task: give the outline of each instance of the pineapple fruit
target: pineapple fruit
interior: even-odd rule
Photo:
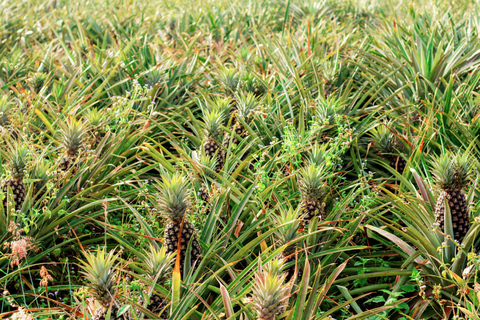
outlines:
[[[221,128],[224,118],[221,112],[217,110],[211,110],[205,112],[204,119],[204,132],[205,136],[202,147],[205,155],[209,156],[211,159],[215,159],[216,163],[216,171],[219,172],[223,167],[225,163],[225,152],[221,145],[219,141],[221,141],[223,132]]]
[[[108,253],[103,249],[98,249],[96,253],[88,252],[85,253],[85,261],[80,262],[83,270],[82,273],[85,277],[88,283],[87,286],[90,293],[93,297],[100,305],[101,307],[96,310],[93,317],[93,320],[105,320],[109,310],[111,307],[110,318],[112,320],[130,320],[131,318],[128,312],[124,313],[119,317],[117,316],[119,308],[116,302],[116,282],[118,279],[118,274],[115,270],[115,264],[119,254],[115,254],[113,250]]]
[[[373,149],[383,156],[395,170],[402,174],[407,164],[407,162],[403,157],[399,155],[397,150],[400,146],[398,139],[395,135],[388,130],[387,126],[381,125],[371,130],[371,138],[370,140],[373,144]]]
[[[187,219],[186,214],[190,204],[188,200],[190,192],[186,177],[177,173],[171,176],[162,176],[162,181],[160,184],[160,194],[159,205],[162,212],[170,221],[165,228],[165,244],[167,248],[167,253],[172,253],[176,252],[180,244],[180,255],[176,255],[176,259],[180,259],[181,272],[183,272],[183,268],[188,245],[192,238],[191,251],[191,261],[192,265],[200,258],[201,250],[194,225]]]
[[[262,267],[259,262],[259,268],[255,275],[252,287],[252,294],[253,308],[257,314],[257,320],[274,320],[276,316],[285,312],[286,302],[289,296],[290,287],[286,284],[285,285],[286,274],[281,271],[283,268],[283,261],[278,259],[274,259]]]
[[[278,258],[283,260],[285,264],[296,260],[297,252],[297,244],[292,242],[297,238],[300,227],[301,221],[297,219],[297,213],[293,210],[285,211],[281,209],[279,214],[270,214],[273,224],[276,229],[275,234],[278,241],[279,246],[286,246],[282,253],[280,254]],[[286,270],[286,280],[290,281],[294,274],[294,267],[291,267]]]
[[[302,211],[303,220],[303,224],[307,225],[315,216],[319,216],[320,221],[325,218],[324,206],[323,201],[326,195],[326,184],[324,181],[323,167],[312,163],[301,169],[299,173],[298,186],[301,195],[301,199],[300,207]]]
[[[154,292],[155,284],[160,284],[164,283],[171,269],[173,259],[175,254],[167,252],[165,247],[158,248],[151,244],[149,250],[145,253],[144,258],[145,273],[151,282],[151,286],[150,290],[152,294],[150,297],[150,301],[147,307],[149,311],[161,317],[165,317],[167,312],[166,308],[168,304],[168,300]]]
[[[450,209],[452,221],[454,239],[461,241],[469,229],[470,225],[470,212],[466,197],[463,190],[468,184],[471,176],[470,163],[467,154],[461,155],[454,155],[447,153],[432,161],[432,172],[435,178],[436,185],[440,190],[440,194],[437,200],[435,211],[435,219],[441,230],[444,230],[445,199],[447,201]]]
[[[62,159],[59,165],[59,167],[62,171],[66,171],[70,169],[76,161],[79,151],[82,146],[84,136],[86,132],[84,124],[79,122],[75,120],[71,120],[64,124],[61,129],[61,133],[60,142],[65,150],[66,154]]]
[[[11,188],[14,202],[15,202],[15,210],[20,210],[25,200],[26,193],[26,189],[23,180],[25,174],[27,157],[27,148],[19,146],[15,146],[15,149],[12,150],[12,158],[10,162],[11,178],[6,180],[2,190],[6,194],[9,186]],[[4,209],[6,209],[6,203],[7,199],[5,196],[3,203]]]

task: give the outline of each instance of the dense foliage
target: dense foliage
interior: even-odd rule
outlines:
[[[480,30],[479,7],[474,0],[401,2],[373,0],[202,1],[64,0],[0,1],[0,176],[2,205],[0,209],[0,319],[231,319],[260,320],[357,319],[480,319],[479,257],[478,176],[480,117]]]

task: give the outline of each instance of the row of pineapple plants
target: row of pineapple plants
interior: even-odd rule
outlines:
[[[192,318],[234,316],[255,319],[344,316],[369,312],[362,293],[378,294],[378,288],[394,289],[378,312],[399,314],[393,302],[403,283],[411,283],[412,266],[424,275],[435,274],[440,280],[427,282],[428,288],[447,288],[442,294],[454,300],[448,281],[460,281],[447,270],[455,254],[449,241],[454,238],[459,248],[471,248],[476,230],[470,211],[473,196],[463,194],[472,177],[469,165],[476,152],[474,124],[476,110],[462,107],[471,104],[469,90],[475,91],[475,77],[467,72],[476,66],[475,44],[461,41],[474,38],[470,27],[443,25],[454,40],[452,47],[445,46],[440,32],[432,30],[430,40],[418,29],[431,30],[428,18],[404,16],[402,28],[390,27],[388,17],[382,26],[380,3],[371,14],[372,24],[381,25],[383,36],[372,40],[377,46],[365,46],[358,57],[340,39],[333,50],[315,41],[315,37],[329,40],[332,33],[356,35],[350,46],[355,47],[368,29],[322,24],[313,29],[313,38],[303,31],[305,21],[314,24],[326,16],[336,21],[363,18],[357,7],[351,15],[348,7],[328,5],[316,7],[294,3],[287,7],[249,8],[257,29],[243,28],[234,10],[225,14],[233,19],[216,20],[216,40],[236,49],[227,54],[204,38],[193,37],[199,29],[209,34],[211,21],[203,14],[187,12],[171,23],[154,36],[149,20],[137,30],[148,35],[149,41],[134,39],[126,48],[114,40],[126,36],[121,31],[97,32],[105,27],[101,18],[89,22],[80,32],[74,20],[65,23],[61,39],[54,27],[44,26],[48,32],[28,34],[23,49],[9,48],[2,71],[3,84],[15,84],[13,95],[5,98],[16,107],[1,121],[12,140],[26,140],[31,155],[19,146],[15,152],[6,148],[1,160],[10,159],[10,180],[4,179],[4,212],[10,215],[3,224],[8,243],[2,261],[5,287],[16,281],[16,290],[11,290],[17,302],[34,307],[38,301],[25,299],[32,291],[20,288],[36,269],[36,263],[60,262],[62,249],[71,248],[70,264],[83,259],[79,251],[87,246],[115,247],[119,243],[130,250],[120,255],[103,251],[85,256],[91,297],[99,302],[91,311],[78,311],[88,318],[139,317],[142,311],[150,317]],[[118,268],[113,259],[135,268],[127,259],[141,257],[134,246],[148,247],[146,239],[163,242],[165,254],[177,253],[181,288],[171,291],[178,278],[155,281],[153,264],[143,274],[131,273],[132,277],[146,279],[152,294],[121,292]],[[392,267],[367,266],[366,273],[356,273],[357,259],[379,254],[376,248],[385,248],[400,258],[389,261]],[[38,257],[16,249],[30,239],[6,231],[11,219],[25,225],[42,250]],[[412,313],[417,306],[429,316],[442,309],[428,299],[437,295],[427,291],[426,300],[410,298]],[[443,46],[444,63],[434,65],[414,60]],[[466,313],[474,314],[475,299],[468,296],[443,311],[471,307]],[[13,23],[1,30],[8,47],[20,36]],[[475,153],[471,159],[442,155],[444,148]],[[415,169],[440,190],[433,195],[410,169]],[[105,12],[86,7],[78,12],[80,18],[87,12],[111,22]],[[251,47],[237,45],[231,32],[239,29]],[[474,263],[458,256],[453,273],[461,276],[464,264]],[[49,190],[33,205],[29,188]],[[52,312],[75,313],[66,305],[56,305]],[[36,62],[37,50],[56,53]],[[66,9],[50,7],[53,21]],[[292,33],[284,33],[285,17],[291,19]],[[45,213],[28,220],[33,209],[45,209]],[[183,175],[161,176],[164,171],[185,171]],[[408,236],[413,222],[422,235]],[[190,190],[185,177],[191,174],[196,191]],[[362,288],[356,284],[370,275],[373,280]],[[38,187],[50,174],[59,172],[58,177]],[[302,302],[318,308],[301,313]],[[80,276],[70,284],[79,289],[84,282]],[[84,224],[101,232],[85,233]],[[153,251],[145,263],[156,264]],[[444,246],[441,257],[431,248]],[[467,48],[465,52],[451,52],[455,46]],[[139,212],[148,204],[158,210]],[[210,55],[217,55],[222,62],[210,62]],[[401,50],[411,52],[415,59],[406,58]],[[435,268],[421,265],[426,258]],[[314,289],[324,280],[324,291]],[[452,15],[466,25],[474,23]],[[141,97],[132,95],[136,89],[143,92]],[[404,58],[407,68],[396,64]],[[375,278],[385,276],[389,285]],[[188,55],[193,46],[198,56]],[[81,303],[70,300],[69,304],[78,307]],[[213,16],[222,11],[211,7]],[[120,18],[128,17],[127,11],[121,11]],[[401,277],[398,282],[384,275]],[[88,121],[89,131],[80,124]],[[166,221],[152,213],[164,214]],[[199,21],[192,28],[188,21]],[[411,210],[422,210],[416,217]],[[327,280],[332,275],[335,287]]]

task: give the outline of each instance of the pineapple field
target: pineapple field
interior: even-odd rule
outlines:
[[[480,215],[479,211],[480,109],[480,3],[476,0],[389,1],[375,0],[189,0],[167,1],[114,0],[2,0],[0,8],[0,319],[123,319],[221,320],[420,319],[480,319]]]

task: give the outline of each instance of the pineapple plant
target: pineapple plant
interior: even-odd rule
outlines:
[[[297,217],[297,211],[290,209],[287,211],[281,209],[279,214],[270,214],[273,224],[276,229],[275,234],[278,241],[278,246],[286,246],[282,253],[280,254],[278,258],[283,260],[285,264],[296,260],[297,252],[297,243],[292,243],[297,237],[300,229],[301,221]],[[294,267],[291,267],[286,270],[287,275],[285,280],[289,281],[293,277],[294,273]]]
[[[390,166],[402,174],[408,162],[400,155],[399,155],[397,150],[401,147],[397,137],[388,129],[387,125],[383,125],[372,129],[370,132],[371,136],[370,140],[373,144],[373,149],[382,156],[388,161]]]
[[[213,178],[214,176],[212,172],[216,170],[217,165],[215,159],[206,154],[202,154],[197,157],[196,152],[193,158],[197,166],[197,170],[196,178],[199,183],[200,187],[197,194],[204,203],[207,204],[209,203],[211,194],[210,193],[208,185],[208,178]]]
[[[459,240],[463,239],[470,226],[470,212],[466,197],[463,190],[469,183],[471,176],[471,164],[467,152],[463,155],[454,155],[450,153],[445,154],[432,160],[432,171],[435,181],[436,186],[440,189],[440,194],[437,200],[435,211],[435,219],[441,230],[444,230],[445,200],[446,200],[450,209],[452,221],[454,239]]]
[[[160,194],[159,205],[162,212],[169,221],[165,228],[164,238],[168,254],[175,253],[180,246],[180,254],[174,259],[180,259],[181,271],[183,268],[188,246],[192,240],[190,256],[192,265],[200,258],[201,250],[194,225],[187,219],[186,214],[190,206],[189,197],[190,193],[187,178],[180,174],[176,173],[170,176],[162,176],[162,181],[160,184]]]
[[[285,312],[286,302],[289,297],[290,287],[285,282],[287,275],[281,271],[283,268],[283,264],[282,260],[275,259],[270,261],[262,268],[260,260],[258,270],[255,274],[252,289],[252,294],[253,308],[257,314],[257,320],[274,320],[276,316]]]
[[[211,99],[210,98],[207,102],[206,108],[210,111],[216,110],[217,111],[222,115],[223,123],[225,125],[231,115],[232,107],[232,99],[229,97],[224,97],[218,96]]]
[[[219,81],[223,87],[224,93],[228,96],[233,97],[235,93],[238,89],[240,85],[240,77],[239,72],[236,68],[230,67],[231,68],[226,68],[220,71],[218,78]]]
[[[265,92],[265,87],[257,78],[255,74],[250,72],[246,72],[242,77],[242,88],[244,91],[253,93],[256,97],[263,95]]]
[[[12,107],[11,103],[9,103],[7,94],[6,96],[5,94],[1,99],[0,97],[0,126],[2,127],[6,127],[9,123],[9,111],[10,111]]]
[[[14,202],[15,202],[15,210],[20,210],[25,200],[26,194],[26,190],[25,185],[23,181],[25,175],[28,152],[26,148],[22,146],[16,145],[11,152],[12,157],[9,163],[9,167],[11,172],[11,178],[7,179],[3,187],[3,192],[6,193],[9,187],[11,188]],[[5,197],[3,201],[4,210],[6,208],[6,204],[7,198]]]
[[[245,93],[240,93],[236,95],[236,104],[235,117],[233,120],[233,125],[231,130],[235,135],[226,134],[222,144],[227,148],[231,145],[231,146],[235,147],[239,145],[240,141],[236,136],[238,136],[242,139],[248,136],[248,132],[243,126],[236,118],[242,119],[246,123],[250,122],[252,117],[253,113],[259,104],[257,99],[252,92]]]
[[[155,285],[157,284],[162,285],[166,280],[167,276],[171,270],[173,259],[175,255],[174,253],[167,253],[166,247],[161,247],[159,248],[151,244],[149,250],[145,252],[144,259],[145,273],[151,283],[149,291],[151,294],[147,309],[153,313],[161,317],[165,315],[166,308],[168,304],[168,300],[164,297],[154,292]]]
[[[43,159],[39,159],[36,163],[32,170],[31,178],[33,182],[33,194],[36,201],[43,199],[45,194],[47,191],[47,184],[50,178],[51,167],[49,163]]]
[[[87,111],[85,115],[85,119],[88,124],[90,130],[89,131],[90,135],[88,143],[92,149],[96,149],[98,145],[103,139],[105,135],[104,127],[105,123],[103,113],[99,112],[97,108],[92,108]]]
[[[209,111],[205,111],[204,120],[204,133],[205,135],[202,146],[205,155],[209,156],[211,159],[215,159],[216,163],[216,171],[219,172],[223,167],[225,163],[225,152],[220,143],[222,136],[223,132],[221,128],[222,124],[224,120],[222,113],[217,110],[213,110]]]
[[[321,221],[325,218],[324,206],[323,201],[326,195],[326,184],[324,181],[325,175],[324,175],[322,166],[318,166],[312,163],[308,165],[300,170],[297,184],[301,195],[301,200],[300,207],[302,211],[303,220],[303,224],[306,225],[317,215]]]
[[[15,128],[11,121],[11,113],[13,109],[14,111],[13,104],[13,103],[9,101],[10,99],[8,95],[3,95],[0,99],[0,128],[2,135],[4,134],[8,134],[14,139],[18,139],[19,135],[15,129]]]
[[[98,249],[95,253],[91,252],[84,253],[86,261],[80,261],[80,264],[83,270],[81,273],[85,276],[88,290],[94,299],[100,304],[100,308],[95,311],[93,316],[93,320],[106,320],[109,309],[110,309],[110,319],[115,320],[130,320],[131,318],[127,312],[117,317],[119,307],[117,304],[117,296],[116,282],[118,279],[118,274],[115,270],[115,264],[119,254],[115,254],[113,250],[108,253],[103,249]]]
[[[46,74],[39,72],[37,72],[33,74],[28,81],[31,88],[34,93],[39,94],[46,82],[48,77]]]
[[[75,120],[70,120],[61,127],[60,145],[61,144],[65,150],[65,155],[60,162],[59,167],[62,171],[66,171],[70,169],[76,161],[80,148],[82,147],[84,136],[86,132],[84,124]]]
[[[328,144],[321,144],[315,143],[314,147],[308,151],[307,157],[307,161],[310,163],[314,164],[317,166],[321,166],[324,164],[327,157],[328,151],[327,153]]]

